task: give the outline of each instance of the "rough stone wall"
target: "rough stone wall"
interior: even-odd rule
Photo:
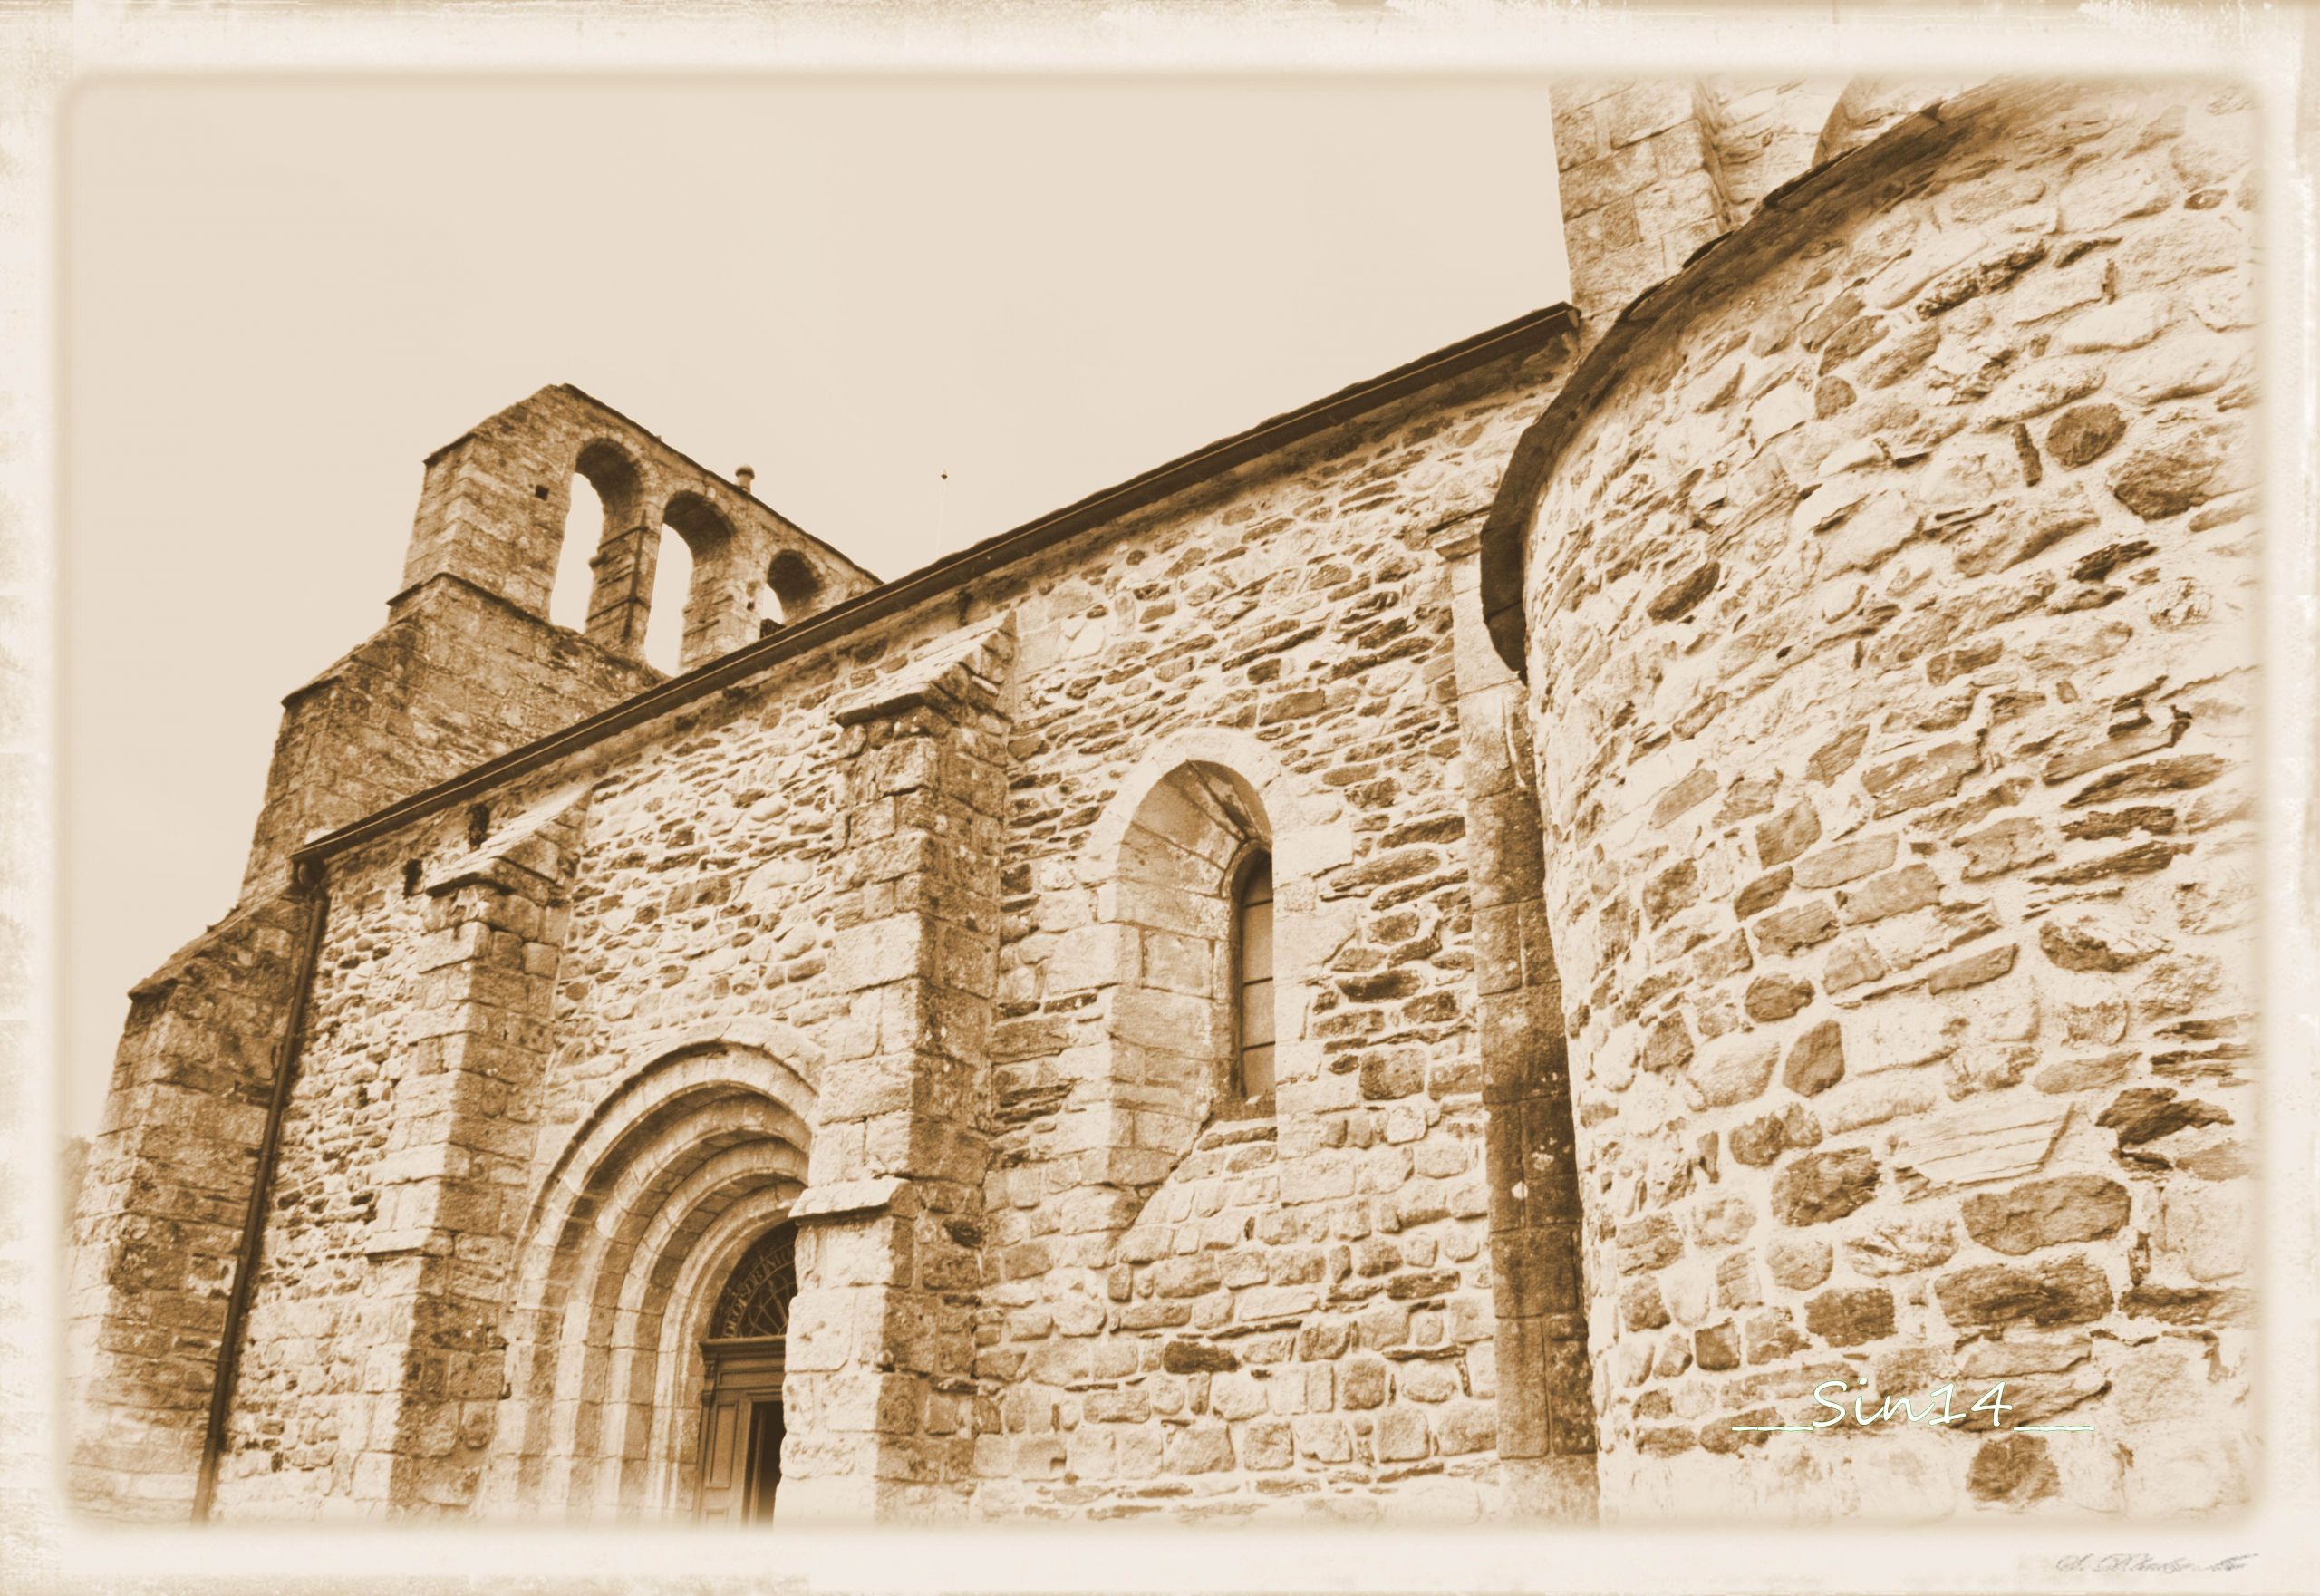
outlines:
[[[2237,91],[2173,86],[1979,92],[1860,150],[1654,295],[1629,341],[1572,379],[1563,439],[1528,520],[1527,648],[1555,932],[1578,1085],[1607,1516],[1939,1514],[1956,1508],[2187,1512],[2245,1500],[2250,1460],[2246,1213],[2249,1175],[2253,342],[2248,105]],[[1813,1388],[1832,1378],[1879,1401],[1958,1382],[1958,1410],[2003,1378],[2012,1423],[2091,1424],[2068,1435],[1852,1421],[1808,1436],[1735,1433],[1735,1423],[1814,1422]]]
[[[784,1216],[799,1225],[783,1513],[924,1516],[1451,1516],[1564,1510],[1600,1493],[1608,1514],[1940,1513],[1953,1504],[2192,1510],[2244,1490],[2247,758],[2249,290],[2244,110],[2227,93],[1986,94],[1938,120],[1853,107],[1887,135],[1793,184],[1812,90],[1640,85],[1559,102],[1580,301],[1602,314],[1680,267],[1573,373],[1568,340],[1471,370],[796,658],[339,857],[218,1499],[229,1517],[452,1512],[658,1517],[688,1503],[705,1308],[734,1259]],[[558,397],[535,437],[519,405],[433,460],[401,616],[289,732],[262,855],[585,712],[549,682],[618,697],[651,543],[609,512],[588,643],[539,623],[557,487],[598,439]],[[141,1073],[120,1086],[83,1206],[84,1340],[123,1369],[82,1495],[174,1501],[191,1485],[184,1423],[228,1235],[170,1233],[157,1272],[142,1218],[234,1205],[192,1175],[256,1143],[250,1050],[193,1108],[245,1105],[198,1146],[154,1140]],[[1229,936],[1223,867],[1245,846],[1274,856],[1280,1083],[1269,1116],[1221,1100],[1212,980]],[[1900,1397],[2005,1378],[2017,1421],[2093,1422],[2092,1436],[1854,1428],[1770,1439],[1731,1426],[1803,1417],[1825,1378]],[[131,1030],[137,1072],[263,1030],[281,950],[239,921],[201,945],[225,995],[168,1049]],[[1528,545],[1528,713],[1474,623],[1500,626],[1492,538],[1513,493]],[[436,760],[324,814],[326,779],[400,737]],[[1546,464],[1507,470],[1517,432],[1548,404]],[[471,718],[478,686],[540,721]]]
[[[237,1253],[240,1244],[279,1041],[293,1000],[296,957],[310,912],[303,901],[280,895],[257,899],[190,944],[137,989],[75,1204],[67,1305],[67,1376],[73,1423],[67,1478],[76,1501],[117,1516],[182,1518],[191,1503]]]
[[[316,968],[298,1083],[285,1111],[279,1156],[214,1511],[219,1517],[296,1511],[351,1510],[357,1465],[370,1447],[374,1421],[399,1371],[393,1359],[373,1365],[361,1329],[373,1270],[364,1243],[378,1214],[396,1090],[411,1066],[403,1041],[404,1016],[414,1002],[430,899],[405,882],[400,859],[380,859],[368,879],[337,869]],[[446,858],[464,845],[464,818],[442,819],[424,844]]]
[[[959,635],[952,606],[817,653],[590,755],[528,1161],[536,1191],[613,1099],[659,1059],[715,1038],[771,1025],[819,1085],[803,1227],[790,1474],[926,1487],[980,1514],[1250,1511],[1327,1496],[1339,1512],[1495,1510],[1496,1368],[1458,726],[1446,572],[1426,546],[1440,527],[1481,513],[1514,433],[1554,389],[1564,356],[1552,349],[1481,371],[986,581],[972,603],[1020,637],[1007,696],[1005,827],[995,846],[994,1013],[982,1030],[937,997],[926,1035],[969,1056],[992,1172],[966,1208],[895,1194],[890,1156],[845,1129],[887,1111],[881,1038],[912,1023],[871,977],[896,937],[848,938],[850,870],[917,866],[928,844],[866,836],[846,798],[864,730],[840,721]],[[450,816],[342,858],[302,1097],[285,1128],[285,1174],[251,1332],[266,1372],[244,1380],[222,1513],[374,1512],[347,1458],[382,1443],[377,1391],[365,1391],[365,1233],[412,1066],[393,1039],[421,994],[420,901],[403,877],[469,846]],[[1164,746],[1242,762],[1266,797],[1282,880],[1283,1066],[1277,1116],[1185,1135],[1130,1212],[1057,1136],[1074,1102],[1115,1090],[1109,985],[1087,955],[1107,885],[1089,833]],[[932,1348],[915,1385],[848,1382],[819,1361],[817,1296],[882,1291],[966,1236],[960,1357]],[[484,1446],[485,1503],[515,1511],[654,1511],[650,1467],[632,1495],[585,1478],[592,1385],[554,1398],[543,1442],[525,1414],[502,1414]],[[511,1403],[524,1404],[530,1331],[510,1318]],[[547,771],[493,804],[497,816],[581,773]]]
[[[1572,300],[1591,324],[1649,285],[1675,274],[1696,249],[1728,230],[1734,219],[1716,142],[1717,98],[1687,80],[1572,82],[1557,85],[1553,96],[1554,143]]]
[[[499,1418],[514,1252],[535,1182],[531,1163],[559,945],[570,914],[562,901],[584,794],[556,788],[500,794],[498,820],[459,810],[336,866],[297,1088],[290,1104],[216,1507],[219,1515],[459,1511],[476,1501]]]
[[[398,597],[387,625],[286,700],[246,875],[244,893],[286,882],[288,856],[317,834],[343,826],[632,696],[661,679],[651,668],[607,653],[581,636],[525,614],[458,577],[440,576]]]
[[[1557,347],[1432,392],[1193,503],[1163,507],[1107,537],[1033,561],[989,602],[1014,606],[1021,644],[992,1074],[997,1113],[980,1341],[979,1511],[987,1514],[1238,1514],[1263,1511],[1467,1514],[1499,1507],[1482,1067],[1474,1032],[1474,942],[1447,573],[1428,546],[1440,530],[1484,510],[1515,431],[1553,390],[1567,355]],[[1216,1118],[1155,1189],[1107,1173],[1120,1143],[1080,1106],[1196,1020],[1123,976],[1122,958],[1165,946],[1118,914],[1115,846],[1140,796],[1187,762],[1236,773],[1260,801],[1274,855],[1280,1084],[1271,1121]],[[1167,1119],[1132,1132],[1182,1152]]]

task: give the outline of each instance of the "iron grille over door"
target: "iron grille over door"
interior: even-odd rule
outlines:
[[[710,1336],[717,1340],[784,1336],[791,1301],[797,1288],[794,1227],[785,1224],[769,1232],[743,1256],[719,1298],[711,1318]]]

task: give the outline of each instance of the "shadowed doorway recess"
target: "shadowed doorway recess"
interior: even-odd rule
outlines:
[[[785,1223],[770,1231],[742,1257],[718,1299],[701,1349],[705,1367],[695,1517],[705,1523],[737,1524],[769,1522],[780,1471],[785,1338],[790,1304],[797,1288],[794,1228]]]

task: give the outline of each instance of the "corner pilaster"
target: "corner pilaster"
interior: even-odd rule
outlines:
[[[354,1469],[353,1494],[372,1512],[409,1516],[459,1512],[472,1504],[493,1434],[507,1374],[504,1320],[536,1122],[535,1090],[549,1049],[550,1001],[566,921],[562,900],[585,800],[585,790],[552,797],[426,881],[428,929],[418,995],[405,1037],[412,1068],[397,1088],[377,1217],[364,1241],[375,1286],[363,1310],[364,1388],[372,1402],[367,1445]]]
[[[825,1070],[807,1191],[794,1207],[800,1282],[788,1333],[782,1519],[924,1520],[961,1516],[973,1476],[972,1311],[979,1294],[989,1090],[988,1039],[997,974],[1008,718],[1001,692],[1013,655],[1012,625],[1002,618],[882,682],[836,711],[846,732],[839,802],[842,833],[832,976],[851,1000],[846,1028]]]
[[[1544,906],[1542,827],[1520,682],[1498,657],[1485,629],[1482,601],[1477,518],[1434,545],[1449,567],[1474,942],[1479,1042],[1484,1074],[1485,1144],[1499,1403],[1498,1439],[1509,1516],[1590,1521],[1597,1517],[1596,1425],[1581,1270],[1581,1206],[1561,993]]]

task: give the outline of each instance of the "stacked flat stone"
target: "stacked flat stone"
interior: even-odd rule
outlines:
[[[1780,1509],[1922,1515],[1986,1505],[2168,1514],[2242,1502],[2249,1490],[2247,1176],[2251,1153],[2254,547],[2251,124],[2242,95],[2176,90],[1976,92],[1823,169],[1648,299],[1598,353],[1621,364],[1569,418],[1527,517],[1527,665],[1577,1092],[1607,1505],[1625,1516]],[[1733,1427],[1827,1417],[1808,1396],[1824,1379],[1893,1396],[2006,1382],[2011,1422],[2091,1424],[2092,1436],[1852,1424],[1807,1438]]]

